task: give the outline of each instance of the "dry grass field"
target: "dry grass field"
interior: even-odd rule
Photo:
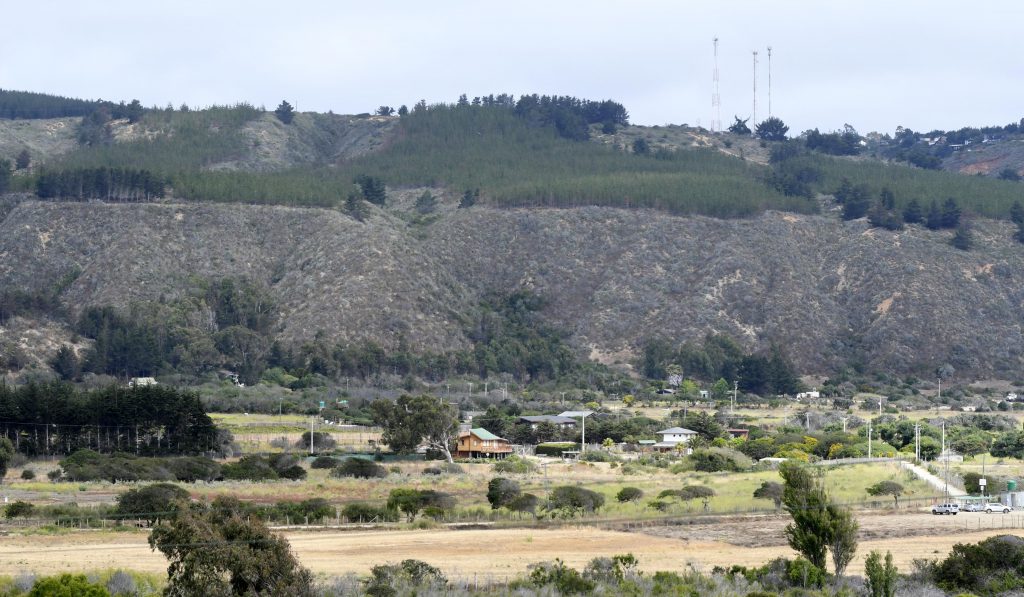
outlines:
[[[322,575],[367,574],[373,565],[415,557],[437,566],[452,578],[506,579],[525,572],[530,564],[559,558],[579,568],[592,558],[630,552],[638,557],[644,570],[682,570],[692,566],[706,571],[715,566],[760,565],[775,557],[794,555],[781,538],[782,519],[722,521],[680,532],[678,537],[657,536],[665,527],[628,532],[586,527],[540,529],[355,531],[285,532],[302,564]],[[36,535],[5,538],[0,544],[0,574],[12,575],[24,571],[43,573],[121,568],[158,573],[166,569],[166,560],[147,546],[145,532],[126,533],[91,532],[57,536]],[[1001,533],[1022,534],[1020,530],[1004,529],[997,525],[1011,522],[1008,517],[980,515],[936,518],[929,515],[860,515],[863,532],[857,555],[849,570],[853,574],[861,574],[865,555],[873,549],[891,552],[902,571],[909,571],[914,558],[943,558],[957,542],[974,542]],[[738,545],[729,541],[747,541],[746,530],[764,528],[757,545]],[[709,533],[716,525],[723,525],[720,534]]]

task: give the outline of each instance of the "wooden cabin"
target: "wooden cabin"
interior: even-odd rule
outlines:
[[[461,433],[458,437],[454,458],[503,458],[513,453],[512,445],[508,440],[501,438],[482,428],[477,428]]]

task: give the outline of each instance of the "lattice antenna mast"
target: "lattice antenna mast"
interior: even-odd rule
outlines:
[[[753,98],[752,121],[752,125],[756,127],[757,123],[757,75],[758,55],[758,51],[753,51]]]
[[[712,107],[713,111],[711,130],[713,132],[721,132],[722,128],[720,112],[719,72],[718,61],[718,39],[716,36],[713,40],[714,56],[713,79]]]
[[[768,66],[768,115],[770,119],[772,116],[772,46],[767,46]]]

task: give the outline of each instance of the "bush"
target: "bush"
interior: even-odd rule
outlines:
[[[512,474],[528,474],[536,472],[538,467],[534,462],[518,456],[510,456],[493,464],[495,473]]]
[[[1011,535],[1000,535],[983,540],[976,544],[956,544],[948,557],[933,567],[932,574],[934,582],[941,588],[947,591],[968,591],[984,594],[1000,594],[1024,588],[1024,579],[1019,572],[1024,564],[1024,539]]]
[[[117,497],[117,515],[127,518],[138,518],[146,520],[152,524],[160,520],[172,517],[179,502],[188,501],[190,497],[189,492],[176,485],[168,483],[158,483],[137,489],[131,489]]]
[[[366,595],[373,597],[393,597],[399,593],[413,595],[421,594],[426,595],[439,594],[447,586],[447,579],[439,569],[419,560],[407,559],[396,565],[391,564],[372,567],[370,578],[366,582],[364,589]]]
[[[537,588],[552,586],[562,595],[583,594],[590,594],[595,588],[595,583],[585,578],[576,570],[565,565],[559,558],[551,563],[539,563],[534,566],[530,574],[530,582]]]
[[[290,466],[279,472],[279,477],[291,480],[301,480],[306,478],[307,474],[306,470],[300,465],[297,464]]]
[[[387,477],[388,473],[386,469],[372,461],[354,457],[350,457],[345,459],[330,472],[331,477],[379,478]]]
[[[278,502],[274,508],[278,517],[287,517],[292,523],[305,520],[318,521],[327,518],[333,518],[335,515],[335,509],[323,498],[312,498],[299,502]]]
[[[18,500],[7,505],[4,514],[6,518],[10,519],[18,517],[27,517],[31,515],[35,509],[34,505],[24,501]]]
[[[67,480],[77,482],[103,480],[112,482],[123,481],[174,481],[193,482],[199,480],[210,481],[221,477],[222,471],[220,465],[209,458],[201,457],[139,457],[131,454],[119,453],[104,455],[88,449],[83,449],[75,452],[60,462],[63,473]],[[53,481],[61,477],[61,473],[52,471],[47,476]]]
[[[644,496],[644,492],[640,489],[635,487],[623,487],[616,495],[616,499],[621,503],[639,501]]]
[[[506,504],[506,508],[514,512],[527,512],[536,515],[536,511],[539,505],[539,499],[535,494],[525,493],[518,496]]]
[[[333,468],[339,464],[338,460],[329,456],[319,456],[313,460],[310,466],[314,469],[329,469]]]
[[[731,471],[736,472],[747,470],[753,465],[750,459],[740,452],[726,448],[710,448],[705,450],[696,450],[688,457],[693,464],[695,470],[703,472]]]
[[[513,480],[500,477],[495,477],[490,480],[488,484],[488,490],[486,495],[492,509],[497,509],[501,507],[506,506],[521,495],[521,489],[519,483]]]
[[[30,469],[24,469],[19,477],[24,480],[32,480],[36,478],[36,474],[34,470]]]
[[[264,457],[257,455],[248,455],[241,458],[238,462],[223,465],[222,470],[222,474],[225,479],[232,480],[249,480],[253,481],[274,480],[279,478],[279,474]]]
[[[591,513],[601,508],[604,504],[604,496],[591,490],[575,486],[560,486],[553,489],[545,506],[546,510],[568,517],[574,516],[578,514]]]
[[[27,597],[57,597],[64,596],[87,597],[109,597],[110,593],[102,585],[90,583],[85,575],[63,574],[59,576],[45,577],[37,580]]]
[[[349,522],[397,522],[399,514],[398,511],[389,509],[385,507],[377,506],[361,503],[353,503],[345,506],[341,512],[342,516]]]
[[[313,448],[316,452],[326,452],[332,450],[336,445],[336,441],[330,433],[322,432],[312,432]],[[310,444],[311,432],[307,431],[302,434],[301,439],[295,443],[295,447],[305,450],[309,450]]]
[[[621,462],[620,458],[608,452],[601,450],[593,450],[582,453],[579,459],[586,462]]]
[[[549,443],[542,443],[536,446],[535,453],[538,456],[562,456],[564,451],[574,451],[579,449],[579,444],[568,442],[551,442]]]

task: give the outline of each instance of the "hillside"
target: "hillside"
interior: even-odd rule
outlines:
[[[463,321],[468,309],[486,292],[528,288],[550,302],[543,316],[570,332],[570,342],[582,355],[605,361],[629,361],[647,338],[698,339],[713,331],[728,333],[750,348],[783,347],[803,372],[826,372],[850,364],[892,372],[925,374],[946,362],[965,376],[1015,376],[1021,365],[1024,253],[1010,237],[1010,224],[978,221],[975,250],[966,253],[948,246],[949,233],[912,228],[897,233],[868,229],[863,221],[843,223],[829,217],[770,213],[745,221],[676,216],[649,211],[596,208],[557,210],[476,208],[454,210],[455,197],[443,198],[446,214],[431,225],[408,225],[399,213],[376,210],[364,225],[337,211],[263,206],[58,204],[28,201],[15,208],[0,225],[0,286],[37,289],[52,288],[62,276],[73,275],[59,299],[74,312],[89,304],[127,306],[139,300],[168,301],[185,293],[196,278],[245,277],[265,286],[280,306],[276,337],[295,344],[321,333],[331,339],[371,338],[393,347],[402,337],[418,350],[467,346]]]

